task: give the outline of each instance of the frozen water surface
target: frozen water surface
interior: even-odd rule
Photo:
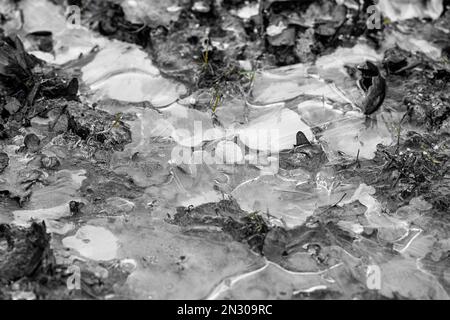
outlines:
[[[352,276],[365,282],[366,272],[356,255],[331,246],[327,248],[345,261],[325,269],[314,268],[309,253],[296,253],[282,266],[252,252],[247,244],[234,241],[217,226],[175,226],[166,222],[167,214],[174,215],[177,206],[190,207],[219,201],[231,195],[244,211],[266,215],[270,223],[289,229],[303,226],[319,207],[345,205],[357,201],[366,208],[363,219],[356,221],[342,219],[337,225],[358,235],[368,228],[378,229],[378,239],[394,243],[399,256],[390,257],[378,252],[370,254],[382,270],[381,292],[389,297],[399,290],[405,297],[430,298],[429,287],[435,288],[431,298],[448,298],[447,293],[433,276],[417,267],[433,241],[400,212],[395,216],[384,214],[371,186],[340,183],[339,173],[328,170],[326,163],[301,157],[296,168],[280,169],[281,154],[293,151],[299,130],[329,162],[338,161],[343,156],[372,160],[378,144],[390,145],[395,142],[396,124],[401,120],[399,115],[386,111],[378,113],[369,124],[359,108],[363,95],[346,70],[368,60],[381,62],[382,54],[362,43],[350,48],[339,48],[332,54],[319,58],[315,64],[301,64],[257,71],[252,90],[247,100],[232,98],[224,101],[216,114],[223,127],[214,122],[212,111],[189,105],[188,89],[181,83],[163,76],[146,52],[136,46],[103,38],[85,29],[66,30],[63,12],[50,2],[22,0],[27,32],[49,30],[55,33],[56,49],[52,55],[36,51],[37,56],[51,63],[62,64],[73,60],[84,54],[88,59],[80,59],[84,99],[98,102],[98,108],[112,114],[125,113],[133,116],[123,120],[131,130],[132,142],[113,155],[109,168],[144,190],[143,195],[133,201],[112,199],[128,208],[115,218],[75,223],[62,219],[70,216],[69,201],[82,200],[80,191],[86,178],[84,170],[59,170],[48,185],[35,185],[28,205],[22,209],[15,208],[8,219],[25,226],[34,219],[45,220],[51,232],[64,236],[61,246],[71,249],[72,255],[95,261],[122,259],[134,262],[131,274],[119,293],[132,298],[159,299],[287,299],[324,290],[354,292],[358,290],[355,284],[343,283],[350,269],[355,271]],[[382,8],[393,21],[415,16],[434,18],[441,8],[433,1],[418,12],[417,8],[392,6],[389,1],[381,1]],[[124,1],[125,15],[137,23],[149,19],[146,1]],[[2,176],[0,185],[17,186],[12,192],[22,192],[9,170],[22,170],[26,161],[9,149],[12,164]],[[402,45],[407,49],[419,49],[432,56],[438,54],[419,39],[410,39]],[[246,19],[257,12],[252,6],[246,5],[235,14]],[[178,13],[176,9],[158,12],[159,18],[169,21]],[[203,152],[222,161],[208,163],[202,162]],[[391,42],[403,42],[403,36],[393,34]],[[0,209],[10,206],[0,198]],[[360,250],[368,250],[371,244],[361,244]]]

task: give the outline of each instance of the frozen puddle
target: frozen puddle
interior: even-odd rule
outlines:
[[[313,184],[310,185],[305,182],[304,187],[295,180],[290,180],[277,176],[263,176],[246,182],[237,187],[231,194],[238,202],[243,210],[250,212],[258,212],[263,215],[267,213],[280,221],[277,224],[290,228],[294,228],[305,223],[306,219],[313,214],[316,209],[320,206],[332,205],[340,200],[350,187],[341,187],[330,192]]]
[[[319,79],[311,77],[308,73],[309,67],[302,64],[291,66],[276,69],[258,72],[255,77],[255,82],[254,87],[251,93],[251,98],[249,102],[253,107],[261,107],[270,106],[277,103],[282,103],[303,96],[314,96],[323,97],[334,101],[347,102],[332,86]]]
[[[415,1],[398,1],[380,0],[378,6],[383,15],[387,16],[391,21],[395,21],[411,19],[416,18],[425,18],[438,19],[441,15],[444,9],[443,0]]]
[[[24,0],[19,3],[23,17],[24,23],[22,30],[24,33],[21,38],[23,38],[25,47],[30,53],[47,62],[60,65],[79,58],[80,56],[90,53],[93,48],[97,46],[102,46],[108,41],[102,38],[97,37],[89,30],[80,26],[72,27],[66,22],[65,13],[62,7],[56,5],[49,1],[45,0],[38,1],[32,0]],[[54,43],[52,53],[39,51],[28,41],[27,34],[35,32],[44,32],[42,31],[51,32]]]
[[[310,129],[302,120],[298,113],[285,108],[273,110],[253,120],[246,126],[239,130],[239,137],[242,142],[251,149],[275,153],[277,153],[282,150],[291,149],[296,143],[296,135],[298,131],[302,131],[308,140],[313,140],[313,135]]]
[[[72,27],[67,23],[62,8],[48,1],[35,1],[27,0],[20,3],[26,24],[22,27],[26,34],[38,31],[46,31],[51,32],[54,40],[54,51],[50,53],[38,51],[34,51],[31,43],[25,41],[26,48],[39,58],[47,62],[61,65],[78,59],[84,56],[95,55],[92,61],[82,68],[83,75],[82,79],[90,88],[94,94],[93,98],[97,100],[106,98],[129,102],[149,102],[156,107],[168,106],[187,92],[185,86],[169,79],[162,77],[158,69],[154,67],[148,55],[136,45],[129,44],[114,40],[109,40],[99,36],[85,28],[80,26]],[[91,59],[85,59],[81,64],[88,62]]]
[[[117,257],[118,245],[118,239],[108,230],[102,227],[90,226],[84,226],[79,229],[74,236],[67,237],[62,240],[63,245],[68,248],[75,250],[84,257],[92,260],[101,261],[106,261],[114,259]]]
[[[290,100],[302,97],[306,99],[316,97],[334,102],[346,104],[354,104],[361,100],[362,96],[357,87],[355,81],[352,81],[347,74],[345,66],[356,66],[368,60],[376,62],[382,60],[383,55],[378,53],[365,44],[358,44],[351,48],[339,48],[332,54],[320,57],[317,61],[315,65],[299,64],[268,70],[257,72],[254,87],[251,94],[250,105],[254,107],[267,107],[272,105],[286,102]]]
[[[298,111],[303,121],[311,127],[319,127],[331,122],[336,121],[343,118],[343,112],[334,108],[332,105],[320,100],[310,100],[303,102],[298,105]]]
[[[66,30],[66,20],[64,16],[64,10],[62,7],[48,1],[23,0],[19,4],[24,20],[23,29],[28,33],[43,31],[50,31],[54,34],[62,33],[65,28]]]
[[[167,25],[171,22],[177,20],[182,8],[178,6],[178,1],[174,0],[154,0],[150,1],[146,0],[125,0],[120,2],[127,20],[136,24],[147,23],[151,24],[152,23],[163,25]]]
[[[92,62],[82,68],[83,75],[82,79],[95,93],[95,98],[99,99],[106,98],[129,102],[142,102],[147,101],[156,107],[167,106],[174,102],[182,95],[187,93],[186,89],[183,85],[162,77],[158,69],[154,66],[146,53],[141,50],[136,46],[116,41],[111,41],[107,46],[99,51]]]
[[[367,218],[368,224],[366,225],[359,225],[360,229],[363,227],[370,227],[378,230],[378,238],[385,241],[394,243],[403,239],[409,234],[409,223],[405,221],[389,216],[382,212],[382,206],[373,196],[375,193],[375,189],[364,184],[361,184],[352,197],[342,204],[349,204],[358,201],[366,207],[365,217]]]
[[[378,144],[390,145],[394,140],[393,132],[391,130],[381,118],[368,122],[363,116],[348,116],[339,120],[332,122],[322,134],[319,139],[328,155],[330,161],[336,158],[338,152],[342,152],[349,156],[356,158],[359,154],[359,158],[374,159]]]
[[[145,189],[142,199],[129,200],[116,197],[107,199],[108,205],[128,214],[126,227],[121,218],[108,220],[108,229],[88,221],[77,230],[75,224],[65,220],[70,217],[69,200],[82,201],[77,197],[87,172],[62,170],[54,175],[45,186],[35,185],[27,210],[13,210],[14,224],[26,227],[33,220],[45,221],[50,232],[63,235],[62,245],[81,257],[96,261],[111,261],[126,251],[127,258],[121,263],[132,272],[127,281],[127,294],[141,298],[290,299],[320,291],[334,292],[343,291],[351,298],[351,292],[360,290],[359,284],[354,286],[347,278],[365,280],[365,263],[349,254],[340,264],[329,263],[326,270],[308,265],[309,252],[296,251],[282,267],[250,251],[247,245],[227,238],[215,228],[181,230],[163,220],[179,205],[186,207],[219,201],[231,195],[245,212],[261,214],[272,225],[293,229],[303,225],[319,207],[348,205],[357,202],[366,207],[363,217],[344,217],[336,224],[359,239],[353,245],[366,252],[381,273],[375,287],[388,297],[400,292],[405,296],[449,298],[434,278],[420,270],[418,260],[431,250],[434,239],[412,224],[414,220],[407,207],[408,218],[384,213],[373,188],[363,185],[342,185],[336,172],[327,171],[326,162],[337,163],[345,156],[373,159],[378,144],[390,145],[395,141],[399,116],[381,109],[368,120],[359,110],[363,94],[348,71],[368,60],[379,63],[384,56],[362,42],[351,48],[339,48],[331,54],[319,57],[314,65],[300,64],[256,72],[254,85],[247,101],[235,98],[223,102],[214,117],[211,110],[194,109],[196,102],[209,99],[209,92],[196,93],[185,99],[187,88],[182,84],[162,76],[145,51],[134,45],[104,38],[84,28],[68,29],[63,12],[50,1],[23,0],[20,4],[25,18],[24,32],[51,31],[55,42],[54,53],[32,51],[35,55],[51,63],[80,68],[89,101],[99,101],[109,113],[127,112],[136,116],[128,123],[132,132],[132,143],[112,156],[111,168],[116,174],[127,175],[136,185]],[[136,23],[155,21],[167,24],[180,14],[175,2],[154,1],[154,8],[139,0],[122,2],[126,16]],[[434,17],[440,10],[437,0],[414,6],[414,12],[408,6],[380,1],[384,11],[393,21],[411,17]],[[409,51],[421,51],[437,60],[441,54],[440,49],[417,37],[391,32],[385,45],[397,45]],[[399,254],[391,260],[367,245],[362,235],[367,229],[376,229],[377,240],[392,244]],[[297,132],[302,132],[311,144],[297,150],[309,157],[296,157],[293,166],[279,167],[297,144]],[[246,4],[233,14],[248,19],[256,13],[256,6]],[[125,104],[121,102],[147,102],[158,109]],[[207,163],[204,155],[214,155],[216,162]],[[28,49],[33,50],[31,42],[25,40]]]
[[[317,72],[325,79],[333,78],[337,76],[348,76],[344,66],[350,65],[355,66],[363,63],[366,61],[370,61],[374,62],[382,60],[383,54],[378,53],[368,45],[360,43],[351,48],[345,48],[341,47],[336,49],[333,53],[319,57],[316,62],[315,67],[317,68]]]
[[[438,43],[434,43],[420,38],[420,36],[414,33],[408,34],[401,32],[393,31],[386,35],[386,40],[384,44],[385,48],[391,48],[397,46],[406,51],[414,53],[422,52],[423,53],[430,58],[434,60],[439,60],[442,56],[442,44],[440,47]]]
[[[208,112],[203,112],[183,106],[176,103],[161,111],[170,125],[171,130],[170,135],[179,145],[187,147],[197,147],[205,141],[212,141],[221,138],[225,136],[225,129],[213,126],[212,115]]]
[[[222,280],[237,274],[242,274],[264,266],[263,258],[251,252],[247,245],[218,236],[214,232],[200,236],[181,232],[176,228],[162,221],[157,220],[146,212],[137,213],[130,218],[127,232],[120,232],[120,252],[126,253],[128,258],[137,260],[138,267],[129,277],[126,284],[135,299],[204,299]],[[161,207],[161,214],[166,215],[167,210]]]

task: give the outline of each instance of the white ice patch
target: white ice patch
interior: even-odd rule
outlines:
[[[323,101],[315,100],[310,100],[303,102],[298,105],[298,111],[303,121],[307,123],[310,127],[321,126],[339,119],[342,119],[344,116],[342,111],[334,109],[333,106]]]
[[[58,6],[47,0],[24,0],[19,3],[24,22],[23,29],[27,34],[40,31],[48,31],[52,32],[53,42],[53,53],[37,51],[33,51],[26,37],[23,39],[25,48],[32,54],[41,59],[49,63],[58,64],[63,64],[72,60],[76,60],[82,55],[88,54],[95,46],[102,46],[108,41],[100,37],[95,36],[93,32],[81,26],[76,26],[76,28],[71,28],[65,16],[65,12],[61,6]]]
[[[55,181],[46,187],[40,189],[36,189],[33,193],[29,204],[32,209],[26,210],[17,210],[13,212],[14,220],[14,224],[21,226],[29,226],[32,221],[45,222],[50,232],[63,235],[74,229],[73,223],[60,221],[60,219],[71,216],[69,205],[69,201],[81,201],[74,197],[78,189],[81,188],[83,182],[86,178],[86,170],[62,170],[57,172]]]
[[[65,247],[73,249],[79,252],[82,256],[92,260],[101,261],[106,261],[114,259],[117,257],[118,245],[118,240],[112,232],[102,227],[88,226],[81,227],[74,236],[64,238],[62,242]]]
[[[225,132],[222,128],[214,127],[209,113],[191,109],[176,103],[161,111],[164,117],[164,123],[163,127],[166,127],[165,133],[171,137],[180,145],[186,147],[193,147],[198,146],[205,141],[212,141],[225,137]]]
[[[379,9],[383,15],[388,17],[391,21],[395,22],[396,21],[417,18],[421,19],[424,18],[438,19],[443,12],[444,8],[443,4],[443,0],[425,0],[427,1],[418,0],[394,1],[390,0],[380,0],[378,4]]]
[[[131,273],[137,269],[137,262],[133,259],[123,259],[122,261],[121,259],[119,266],[120,264],[121,269],[129,273]]]
[[[366,61],[372,61],[376,62],[382,60],[384,54],[380,54],[366,44],[358,44],[351,48],[338,48],[331,54],[324,56],[318,58],[315,66],[307,64],[299,64],[268,70],[256,72],[254,86],[251,93],[251,98],[249,102],[252,107],[264,107],[272,104],[284,102],[300,97],[315,97],[326,100],[347,104],[355,105],[364,99],[355,81],[351,79],[347,73],[346,66],[355,66],[361,64]]]
[[[72,180],[78,188],[81,188],[83,181],[87,179],[86,174],[86,172],[83,168],[82,170],[72,171],[66,170],[62,170],[58,173],[69,173],[72,179]]]
[[[239,137],[241,141],[251,149],[269,152],[273,153],[277,153],[282,150],[292,149],[296,142],[296,136],[299,131],[303,132],[309,141],[313,140],[313,134],[309,126],[305,124],[297,113],[288,109],[281,109],[272,111],[250,122],[250,124],[239,130]]]
[[[196,207],[207,203],[212,203],[221,201],[223,198],[221,194],[215,191],[208,191],[192,196],[190,196],[189,199],[184,200],[184,199],[180,201],[180,206],[188,207],[192,205],[192,206]]]
[[[236,188],[231,194],[238,202],[242,209],[248,212],[256,212],[267,213],[283,222],[283,225],[288,228],[294,228],[304,224],[307,218],[312,215],[317,208],[321,206],[332,205],[339,201],[348,190],[343,188],[336,189],[331,193],[326,190],[316,188],[313,186],[299,190],[297,181],[291,181],[275,175],[267,175],[243,183]]]
[[[363,233],[364,229],[364,228],[361,224],[348,221],[339,221],[337,224],[341,229],[346,230],[350,232],[352,232],[356,234],[360,234]]]
[[[24,0],[19,2],[19,8],[21,9],[24,20],[23,30],[27,33],[31,33],[41,31],[50,31],[54,34],[63,33],[67,26],[63,8],[49,1],[45,0],[38,1],[34,0]]]
[[[256,72],[254,86],[251,93],[251,101],[252,107],[259,107],[286,101],[302,96],[314,96],[340,102],[348,102],[348,100],[343,98],[341,94],[333,86],[318,78],[318,76],[310,73],[317,69],[305,64],[298,64],[294,65],[270,70]]]
[[[391,131],[380,118],[374,126],[367,125],[364,117],[352,117],[348,116],[340,120],[336,121],[330,124],[322,134],[319,140],[323,143],[325,152],[331,161],[335,159],[336,152],[342,152],[352,157],[358,157],[368,159],[374,159],[378,144],[389,145],[393,142],[393,137]]]
[[[237,16],[241,18],[242,19],[247,20],[254,16],[258,15],[259,13],[259,3],[257,2],[253,3],[250,3],[241,8],[237,11]]]
[[[182,95],[186,93],[186,89],[183,85],[162,77],[159,71],[152,63],[147,54],[134,45],[127,44],[117,41],[111,41],[105,48],[101,50],[89,64],[82,68],[83,75],[82,79],[95,93],[96,98],[107,98],[129,102],[140,102],[149,101],[154,107],[162,107],[170,105],[174,102]]]
[[[281,21],[276,25],[271,25],[266,29],[267,35],[272,37],[280,34],[288,27]]]
[[[177,0],[125,0],[120,2],[127,20],[136,24],[154,23],[157,25],[168,25],[172,21],[177,20],[182,8],[178,4]]]
[[[365,44],[358,44],[353,47],[348,48],[341,47],[337,49],[331,54],[323,56],[318,58],[316,62],[316,66],[319,70],[319,74],[323,77],[328,79],[328,75],[336,71],[340,71],[342,74],[347,75],[347,73],[344,67],[346,65],[358,65],[363,63],[366,61],[381,61],[383,57],[383,53],[378,53],[372,48]]]

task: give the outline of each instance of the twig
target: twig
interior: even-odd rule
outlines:
[[[345,193],[339,201],[329,208],[337,207],[336,206],[341,202],[342,202],[342,201],[347,195],[347,193]]]
[[[67,105],[65,105],[62,109],[57,118],[55,119],[54,123],[50,126],[50,130],[48,131],[53,132],[54,128],[63,114],[66,113],[67,107]]]

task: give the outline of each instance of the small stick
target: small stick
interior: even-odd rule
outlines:
[[[345,193],[342,197],[337,203],[330,207],[331,208],[336,207],[341,201],[342,203],[342,201],[347,195],[347,193]]]

